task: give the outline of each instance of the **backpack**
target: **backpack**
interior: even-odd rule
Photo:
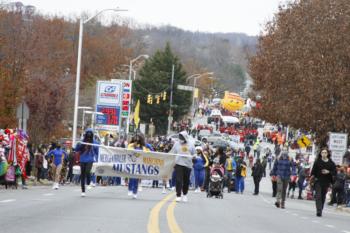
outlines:
[[[15,182],[15,167],[13,166],[9,166],[5,177],[6,182]]]

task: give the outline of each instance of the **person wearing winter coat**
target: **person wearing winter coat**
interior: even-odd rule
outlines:
[[[324,206],[328,189],[333,182],[334,178],[336,175],[336,167],[335,163],[331,159],[331,155],[327,148],[323,148],[318,157],[314,163],[313,167],[311,171],[311,179],[314,183],[314,187],[316,194],[315,202],[316,204],[316,214],[318,217],[322,217],[322,213]]]
[[[285,204],[287,188],[289,183],[290,179],[291,176],[296,174],[295,167],[293,163],[291,162],[287,152],[285,148],[281,155],[275,162],[272,170],[270,174],[271,176],[275,176],[277,179],[277,192],[275,206],[278,208],[280,208],[284,209],[285,208]]]
[[[231,186],[231,181],[233,177],[233,173],[235,172],[237,165],[235,159],[232,157],[234,156],[229,154],[231,153],[227,153],[226,155],[227,157],[225,165],[225,176],[226,180],[225,185],[228,189],[228,192],[231,192],[232,187]]]
[[[257,158],[256,162],[252,168],[252,174],[254,182],[255,189],[254,190],[254,195],[258,195],[259,193],[259,188],[260,182],[263,176],[264,170],[263,166],[259,158],[258,160]]]
[[[91,188],[90,184],[91,180],[91,171],[93,163],[97,161],[98,159],[98,155],[99,151],[98,142],[94,140],[94,134],[92,129],[87,129],[84,135],[83,142],[86,143],[92,144],[93,145],[81,144],[83,143],[78,143],[75,149],[75,152],[80,154],[80,160],[81,178],[80,176],[81,184],[81,188],[82,192],[80,196],[85,197],[85,181],[88,186],[88,190],[89,189]]]
[[[192,159],[195,152],[195,148],[193,143],[189,139],[188,135],[186,131],[179,132],[179,141],[176,142],[173,147],[169,153],[177,154],[175,161],[176,185],[176,202],[181,202],[181,193],[182,195],[182,201],[187,202],[188,200],[187,195],[189,187],[191,170],[193,165]]]
[[[236,184],[236,193],[241,193],[242,195],[245,187],[245,185],[244,180],[247,174],[247,166],[245,162],[240,158],[239,158],[237,162],[236,171],[235,170],[236,181],[235,186]]]
[[[151,150],[148,148],[147,148],[145,140],[144,135],[140,133],[137,133],[132,141],[128,146],[128,149],[131,150],[141,150],[146,152]],[[129,179],[128,188],[128,196],[132,196],[134,198],[132,199],[137,199],[137,193],[139,189],[138,187],[139,183],[139,179],[135,178],[131,178]]]
[[[205,167],[207,167],[209,163],[209,161],[205,154],[203,153],[202,149],[203,148],[199,146],[195,148],[197,153],[193,160],[193,165],[195,180],[195,192],[200,192],[203,187],[205,176]]]

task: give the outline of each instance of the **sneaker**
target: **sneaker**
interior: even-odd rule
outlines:
[[[316,216],[318,217],[322,217],[322,213],[321,212],[317,212]]]
[[[173,187],[172,186],[171,191],[175,191],[175,187]]]
[[[132,191],[128,191],[128,196],[132,196],[133,195]]]
[[[93,187],[96,187],[96,184],[92,182],[91,183],[90,185]]]
[[[133,199],[137,199],[137,194],[133,194],[133,198],[132,196]]]
[[[194,192],[197,193],[199,192],[199,189],[197,187]]]
[[[176,197],[176,202],[181,202],[181,197]]]
[[[82,192],[81,195],[81,197],[85,197],[86,196],[85,192]]]
[[[92,185],[91,184],[87,186],[87,190],[91,190],[92,189]]]
[[[142,186],[139,186],[138,188],[138,192],[142,192],[143,191]]]
[[[162,194],[166,194],[166,189],[167,188],[163,187]]]
[[[56,183],[54,183],[52,187],[53,190],[57,189],[56,188]]]
[[[186,195],[183,195],[182,198],[183,203],[184,202],[188,202],[188,199]]]

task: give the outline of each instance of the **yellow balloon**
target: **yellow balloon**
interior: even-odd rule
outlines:
[[[237,111],[242,109],[243,108],[245,104],[245,100],[240,96],[236,93],[225,92],[225,96],[224,97],[221,101],[221,107],[231,112]]]

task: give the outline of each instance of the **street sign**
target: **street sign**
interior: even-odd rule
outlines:
[[[24,119],[28,120],[29,118],[29,109],[28,105],[24,102],[22,102],[17,108],[16,114],[16,118],[19,119]]]
[[[18,128],[24,130],[22,131],[27,132],[27,121],[29,118],[29,109],[28,105],[24,102],[23,102],[17,107],[16,112],[16,117],[18,120]]]
[[[178,84],[177,89],[187,91],[193,91],[194,89],[195,88],[191,86],[179,85]]]
[[[300,148],[305,148],[310,146],[311,144],[311,142],[309,138],[304,135],[299,139],[298,138],[297,142]]]
[[[333,162],[337,165],[341,165],[343,161],[343,157],[345,153],[345,151],[331,151],[332,158]]]
[[[329,149],[332,151],[346,151],[347,149],[347,144],[348,134],[340,133],[330,133],[329,140]]]

